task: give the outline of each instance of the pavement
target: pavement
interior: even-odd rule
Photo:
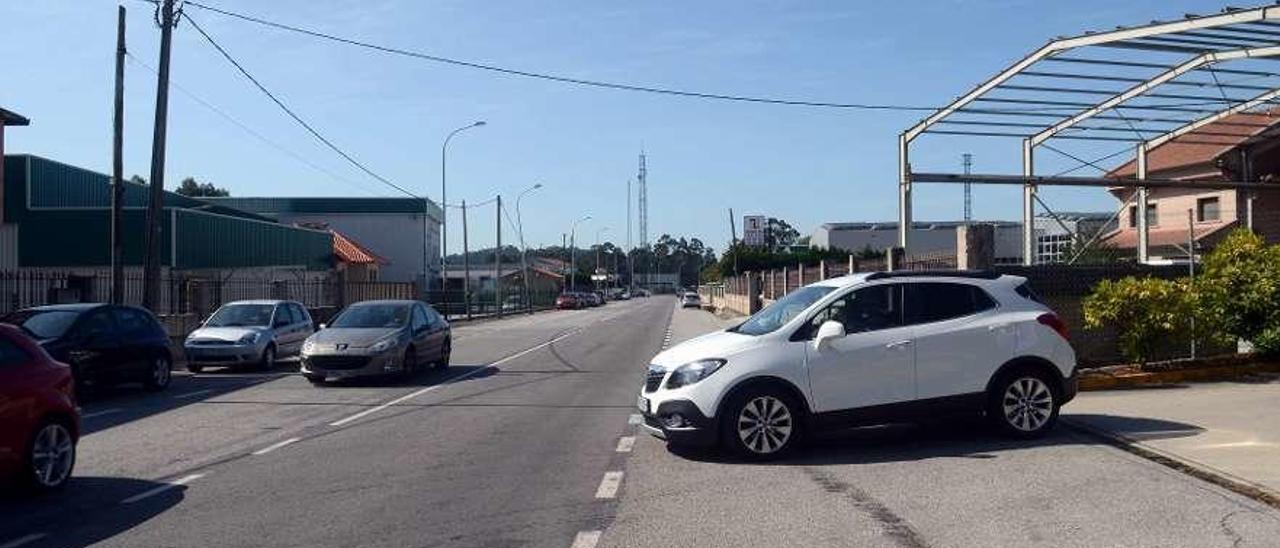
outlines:
[[[314,388],[293,371],[179,374],[170,390],[156,394],[126,387],[97,395],[84,403],[85,429],[76,476],[64,492],[34,499],[0,496],[0,548],[59,546],[430,546],[434,547],[753,546],[1273,546],[1280,535],[1280,511],[1066,428],[1035,442],[1010,442],[971,422],[866,429],[819,442],[788,460],[764,465],[735,462],[712,452],[675,451],[637,429],[633,405],[647,361],[664,346],[725,325],[706,311],[677,309],[671,297],[652,297],[588,309],[502,319],[455,328],[453,367],[404,382],[361,382]]]
[[[1062,416],[1070,423],[1084,426],[1098,432],[1226,478],[1231,481],[1268,491],[1280,501],[1280,404],[1280,375],[1260,374],[1233,381],[1166,385],[1122,390],[1083,392]]]

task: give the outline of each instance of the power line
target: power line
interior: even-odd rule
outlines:
[[[371,195],[375,194],[365,186],[350,179],[346,178],[318,165],[299,154],[273,141],[211,103],[207,101],[175,82],[171,81],[171,86],[188,98],[239,128],[263,143],[289,156],[316,171]],[[126,53],[127,58],[133,63],[142,67],[153,73],[157,72],[153,67],[130,53]]]
[[[374,172],[328,139],[286,105],[254,77],[215,40],[188,14],[186,20],[230,63],[247,79],[282,110],[317,139],[360,170],[384,184],[411,197],[422,198]]]

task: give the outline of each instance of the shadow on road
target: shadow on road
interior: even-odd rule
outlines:
[[[135,527],[174,507],[184,499],[186,487],[174,486],[160,493],[132,503],[121,503],[126,499],[166,485],[158,482],[136,479],[105,477],[73,477],[62,491],[38,496],[25,496],[14,494],[0,495],[0,546],[30,535],[45,535],[23,547],[56,546],[88,546],[111,538]]]
[[[289,376],[289,372],[283,369],[264,372],[244,373],[211,373],[191,374],[175,372],[170,386],[164,391],[150,392],[139,386],[126,384],[100,387],[79,396],[82,406],[83,434],[87,435],[237,391]]]
[[[1107,445],[1102,442],[1073,432],[1060,423],[1051,433],[1039,439],[1023,440],[1009,438],[996,431],[980,419],[957,419],[923,424],[898,424],[854,429],[840,432],[819,434],[788,458],[760,464],[776,466],[814,466],[844,464],[863,464],[912,461],[939,458],[996,459],[1003,452],[1061,445]],[[1122,417],[1106,415],[1071,415],[1076,420],[1086,417],[1092,420],[1103,421],[1143,439],[1158,439],[1193,436],[1205,430],[1195,425],[1157,419]],[[722,451],[668,446],[671,452],[681,457],[704,462],[741,462]]]
[[[316,388],[360,388],[427,387],[449,383],[482,379],[498,374],[498,368],[485,365],[461,365],[455,364],[446,369],[432,369],[418,373],[406,378],[393,375],[378,377],[361,377],[327,382]]]

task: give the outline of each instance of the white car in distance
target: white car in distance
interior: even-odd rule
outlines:
[[[1060,406],[1076,396],[1075,354],[1068,342],[1065,324],[1031,292],[1024,278],[985,272],[949,271],[945,272],[885,272],[845,276],[816,283],[790,293],[733,328],[700,336],[654,356],[638,399],[646,431],[675,444],[720,445],[747,458],[772,459],[792,450],[808,432],[896,422],[957,413],[985,414],[1000,430],[1019,438],[1040,436],[1054,426]]]

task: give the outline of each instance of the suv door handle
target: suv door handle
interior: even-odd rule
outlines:
[[[910,340],[902,340],[900,341],[892,342],[885,345],[885,349],[895,349],[910,346],[913,342]]]

